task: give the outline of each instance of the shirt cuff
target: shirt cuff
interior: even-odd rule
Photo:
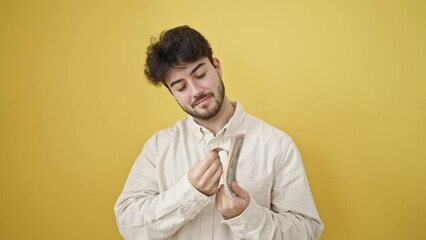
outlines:
[[[228,225],[234,234],[239,237],[246,237],[248,233],[254,231],[260,227],[264,221],[263,211],[263,207],[257,204],[255,200],[250,196],[250,201],[247,207],[239,216],[229,219],[225,219],[222,217],[221,223]]]
[[[194,187],[192,185],[189,181],[187,175],[184,175],[175,186],[174,196],[176,200],[180,205],[184,207],[184,211],[189,215],[195,214],[199,212],[210,202],[210,198],[200,192]]]

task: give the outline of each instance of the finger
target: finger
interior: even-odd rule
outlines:
[[[221,148],[217,148],[210,150],[208,155],[211,154],[218,156],[218,154],[221,150]]]
[[[205,159],[199,162],[196,166],[197,171],[198,171],[203,174],[200,175],[202,175],[206,172],[208,168],[209,168],[216,158],[219,158],[217,151],[213,150],[209,152]]]
[[[214,175],[213,174],[213,178],[220,180],[221,177],[223,173],[223,166],[220,160],[218,160],[219,165]]]
[[[218,152],[215,150],[211,150],[207,155],[205,159],[204,159],[202,164],[208,167],[209,166],[218,158],[219,158]]]
[[[212,179],[218,170],[219,168],[220,170],[222,163],[221,165],[220,159],[219,157],[215,159],[214,160],[209,167],[208,167],[203,175],[203,179],[204,177],[207,181],[208,180]]]
[[[222,172],[223,174],[223,167],[220,161],[219,162],[219,166],[216,171],[210,179],[212,180],[210,180],[213,185],[214,186],[218,186],[221,178]]]
[[[222,151],[226,151],[226,150],[220,147],[217,147],[212,150],[213,151],[219,152]]]
[[[216,207],[217,207],[223,197],[224,191],[224,186],[225,185],[221,184],[218,189],[216,193],[216,200],[215,198],[216,204],[215,202]]]
[[[231,182],[231,188],[236,195],[246,200],[250,199],[249,198],[249,196],[248,192],[243,189],[234,181],[235,182]]]

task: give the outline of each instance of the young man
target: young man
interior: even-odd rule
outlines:
[[[122,192],[115,206],[115,211],[119,230],[125,239],[219,239],[319,239],[324,226],[318,215],[300,156],[296,146],[290,137],[281,131],[246,113],[239,103],[228,100],[222,80],[222,72],[219,60],[212,57],[212,50],[206,39],[197,31],[187,26],[182,26],[163,32],[158,40],[154,42],[148,47],[145,73],[149,81],[155,85],[164,84],[183,110],[188,113],[188,117],[178,121],[174,127],[160,131],[148,140],[132,168]],[[218,149],[229,149],[231,136],[242,133],[246,135],[238,164],[237,181],[230,185],[236,196],[230,198],[221,182],[224,160],[219,157]]]

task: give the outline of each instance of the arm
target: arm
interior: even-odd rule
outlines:
[[[248,239],[319,239],[323,229],[323,224],[318,215],[309,187],[306,176],[300,156],[295,144],[291,141],[286,150],[276,159],[277,163],[274,177],[274,181],[271,192],[271,209],[260,206],[247,192],[236,185],[233,188],[236,192],[238,196],[233,199],[228,199],[220,198],[224,201],[229,201],[228,206],[242,206],[238,203],[246,202],[247,206],[240,214],[235,217],[231,214],[232,218],[224,220],[221,222],[228,225],[236,237]],[[226,218],[227,210],[218,208]]]
[[[194,218],[210,201],[209,196],[215,193],[221,172],[221,165],[217,153],[211,153],[203,160],[199,162],[190,170],[188,175],[185,174],[174,186],[160,193],[158,186],[156,165],[153,157],[155,156],[154,151],[150,151],[149,144],[146,144],[144,149],[133,166],[126,183],[124,189],[115,206],[115,211],[118,225],[120,232],[125,239],[163,239],[172,235],[177,231],[188,221]],[[210,174],[219,175],[217,183],[210,181],[216,177],[209,175]],[[160,173],[162,178],[172,173]],[[215,171],[214,168],[220,168],[220,171]],[[197,181],[193,185],[191,180]]]
[[[123,190],[115,206],[115,211],[118,227],[122,236],[126,239],[163,239],[168,237],[174,233],[187,221],[195,217],[198,212],[209,202],[209,198],[196,190],[190,183],[185,174],[172,188],[160,193],[157,180],[156,164],[153,157],[154,152],[150,150],[149,144],[146,144],[131,170]]]

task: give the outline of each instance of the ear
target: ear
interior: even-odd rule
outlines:
[[[220,62],[218,58],[213,58],[213,64],[220,77],[222,77],[222,73],[221,66]]]

